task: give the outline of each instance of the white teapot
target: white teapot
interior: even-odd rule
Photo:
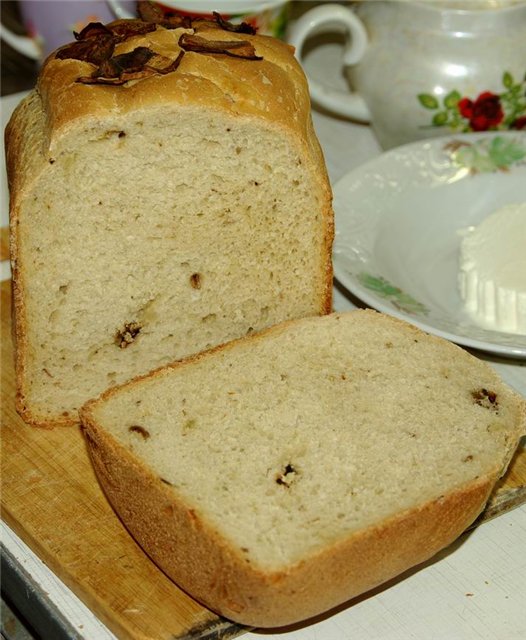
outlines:
[[[444,135],[455,132],[513,129],[526,131],[526,1],[495,0],[421,1],[399,0],[366,0],[349,7],[337,4],[324,4],[308,11],[291,28],[289,38],[301,62],[303,45],[311,35],[324,31],[345,30],[347,37],[342,63],[352,91],[337,91],[309,77],[310,92],[314,102],[338,114],[371,124],[382,146],[388,148],[425,137]]]

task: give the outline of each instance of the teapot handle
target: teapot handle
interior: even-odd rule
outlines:
[[[288,40],[296,49],[296,57],[303,63],[302,52],[305,41],[312,35],[322,32],[331,32],[343,28],[347,36],[341,63],[345,66],[357,64],[365,53],[368,43],[368,36],[365,26],[353,11],[341,5],[333,4],[326,4],[309,10],[294,23],[290,30]],[[310,93],[313,101],[335,113],[364,122],[370,122],[371,118],[369,110],[362,96],[355,92],[334,89],[314,79],[307,74]]]

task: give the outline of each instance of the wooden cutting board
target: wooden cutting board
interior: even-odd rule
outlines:
[[[134,542],[112,510],[101,491],[89,461],[80,430],[76,428],[61,428],[46,430],[28,427],[17,415],[14,408],[14,378],[10,329],[10,283],[1,283],[2,394],[2,493],[1,498],[2,516],[10,527],[120,639],[168,640],[204,638],[225,640],[242,634],[245,629],[220,618],[202,607],[180,590],[154,565]],[[500,482],[485,511],[475,524],[496,516],[526,501],[526,450],[520,448],[506,475]]]
[[[29,427],[16,414],[14,406],[14,372],[13,368],[10,315],[10,283],[3,281],[1,285],[1,419],[2,519],[95,614],[118,638],[138,640],[166,640],[208,638],[227,639],[242,634],[246,629],[221,618],[201,606],[184,593],[151,562],[130,536],[105,499],[92,469],[79,427],[48,430]]]

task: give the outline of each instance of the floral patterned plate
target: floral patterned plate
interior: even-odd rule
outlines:
[[[526,358],[526,335],[510,334],[480,327],[466,314],[457,288],[458,256],[462,230],[476,224],[504,204],[526,202],[526,135],[523,131],[462,134],[418,142],[393,149],[347,174],[334,187],[336,234],[334,249],[334,266],[336,279],[354,295],[373,308],[406,320],[427,331],[465,346],[509,357]]]

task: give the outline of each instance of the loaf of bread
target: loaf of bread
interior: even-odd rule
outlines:
[[[459,536],[481,512],[497,479],[503,474],[526,427],[526,403],[500,380],[488,365],[447,341],[430,336],[405,323],[372,311],[356,311],[288,322],[203,353],[106,392],[81,410],[86,438],[97,475],[113,507],[144,550],[182,588],[220,615],[250,626],[281,626],[319,614],[393,577],[432,556]]]
[[[28,422],[44,426],[78,422],[78,407],[107,388],[179,358],[288,319],[327,313],[331,310],[333,221],[330,190],[324,160],[312,126],[307,82],[289,46],[275,39],[252,34],[247,24],[235,27],[218,17],[213,21],[147,15],[144,19],[118,21],[109,25],[92,24],[45,61],[36,88],[16,111],[5,132],[11,203],[11,244],[14,297],[18,410]]]

